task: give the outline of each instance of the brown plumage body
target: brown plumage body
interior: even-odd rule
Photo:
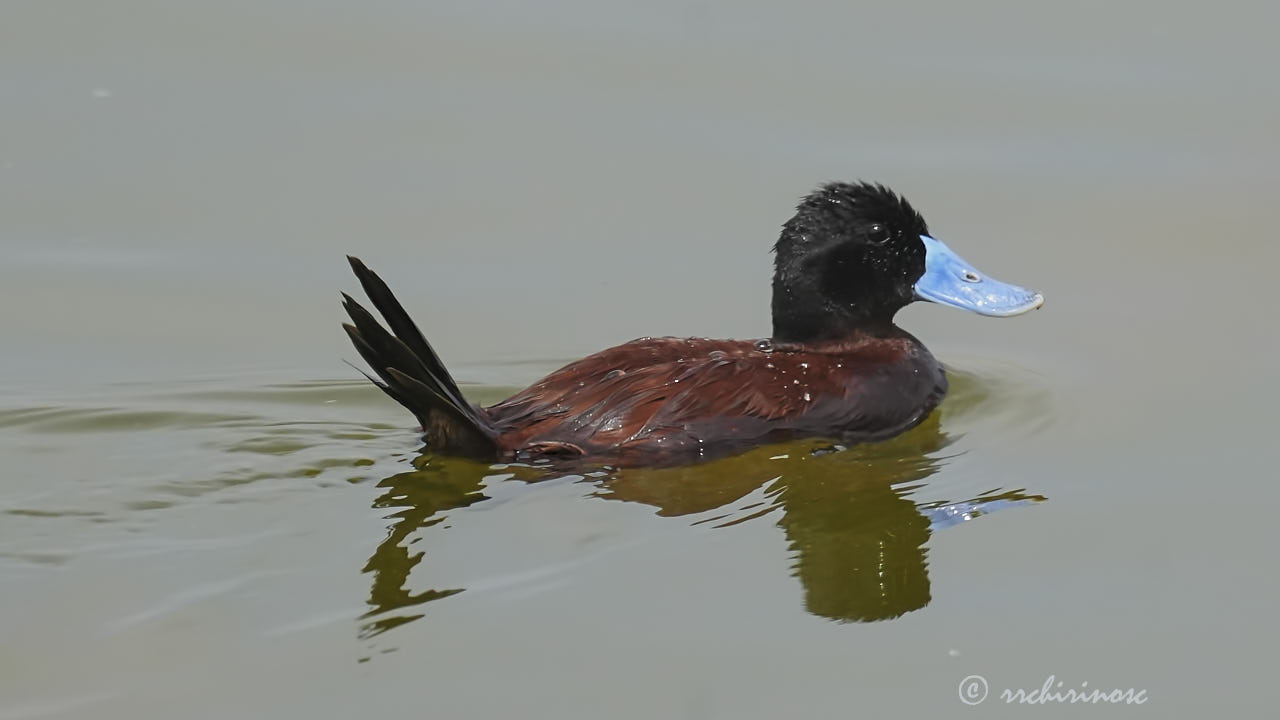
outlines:
[[[562,368],[515,395],[483,410],[497,431],[502,454],[517,459],[588,456],[603,462],[654,464],[718,456],[761,443],[815,435],[849,443],[891,437],[921,422],[946,393],[945,373],[924,346],[903,331],[888,337],[862,335],[814,345],[693,338],[643,338],[593,354]]]

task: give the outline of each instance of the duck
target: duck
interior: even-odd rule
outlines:
[[[841,445],[883,441],[916,427],[936,409],[948,390],[946,370],[922,342],[893,323],[896,313],[914,301],[926,301],[993,317],[1012,317],[1042,307],[1044,295],[982,274],[931,233],[924,219],[903,196],[876,182],[829,182],[802,197],[774,245],[770,337],[746,340],[666,337],[642,337],[574,361],[488,408],[470,403],[433,348],[383,280],[356,257],[348,256],[351,269],[385,325],[345,292],[342,301],[350,322],[342,326],[372,371],[364,376],[418,419],[426,452],[496,463],[563,464],[592,463],[606,467],[683,465],[725,456],[766,444],[813,437]]]

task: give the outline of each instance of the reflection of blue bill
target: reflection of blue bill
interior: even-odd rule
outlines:
[[[1031,497],[1013,500],[997,497],[987,499],[979,498],[967,501],[937,505],[927,503],[919,506],[919,511],[930,520],[930,530],[934,531],[966,522],[976,517],[1006,508],[1031,504],[1044,500],[1039,497]]]

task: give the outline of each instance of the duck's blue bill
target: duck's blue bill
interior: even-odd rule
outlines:
[[[921,235],[926,251],[925,273],[914,285],[916,298],[975,312],[982,315],[997,317],[1013,316],[1041,307],[1044,297],[1039,293],[995,280],[980,273],[943,243],[931,237]]]

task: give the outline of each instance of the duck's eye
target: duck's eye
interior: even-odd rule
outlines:
[[[977,273],[972,271],[966,270],[963,275],[963,279],[967,282],[974,283],[978,282],[982,279]]]
[[[875,223],[870,226],[867,230],[866,236],[869,242],[878,245],[885,243],[890,239],[890,233],[887,227],[883,224]]]

